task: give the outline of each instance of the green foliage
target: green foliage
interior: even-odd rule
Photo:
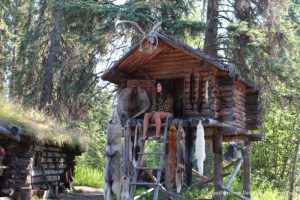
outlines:
[[[77,166],[75,170],[75,184],[78,185],[87,186],[95,188],[103,188],[104,186],[104,172],[98,169],[90,168],[92,167],[87,167]]]
[[[281,106],[275,103],[273,103],[265,121],[264,126],[262,130],[264,133],[264,137],[263,142],[253,143],[253,163],[252,165],[255,170],[256,175],[263,176],[269,180],[269,182],[273,182],[274,186],[280,189],[287,189],[289,185],[285,184],[290,181],[289,180],[291,173],[290,167],[293,159],[293,154],[296,144],[297,137],[299,133],[299,117],[299,112],[296,110],[292,110],[285,106]]]

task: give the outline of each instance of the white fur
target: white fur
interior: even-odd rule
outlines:
[[[138,166],[138,160],[135,159],[136,154],[135,149],[138,147],[140,147],[140,152],[142,152],[142,140],[141,142],[142,136],[141,138],[142,132],[142,124],[140,123],[138,123],[135,129],[134,143],[133,148],[134,146],[133,150],[133,154],[132,156],[133,162],[133,166],[136,167]],[[140,159],[143,160],[143,159],[144,158]]]
[[[122,179],[122,189],[121,198],[122,200],[129,199],[129,188],[130,190],[129,185],[129,178],[125,176],[123,176]]]
[[[201,120],[200,120],[197,126],[196,139],[196,157],[197,161],[198,171],[200,175],[203,175],[203,163],[206,157],[205,150],[205,146],[204,129]]]
[[[107,200],[114,200],[113,195],[114,193],[117,197],[118,200],[120,197],[121,188],[120,184],[121,174],[121,162],[122,150],[121,139],[122,129],[120,121],[118,116],[116,110],[115,110],[109,121],[109,124],[107,128],[107,134],[106,157],[106,163],[105,176],[104,195],[104,199]]]

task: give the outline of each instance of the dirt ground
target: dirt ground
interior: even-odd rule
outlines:
[[[104,199],[103,194],[103,190],[99,189],[96,189],[84,186],[75,186],[75,190],[79,190],[82,191],[82,192],[74,194],[64,194],[59,196],[59,199],[64,200],[102,200]]]

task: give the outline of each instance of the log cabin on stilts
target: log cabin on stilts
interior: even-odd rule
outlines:
[[[197,49],[192,48],[172,37],[165,34],[156,32],[157,46],[150,52],[140,51],[152,45],[149,41],[145,40],[135,46],[123,57],[104,73],[102,79],[117,84],[120,89],[129,88],[143,88],[146,92],[150,99],[155,90],[154,81],[159,80],[167,80],[171,94],[174,98],[174,117],[169,119],[165,123],[164,132],[165,136],[162,142],[167,150],[162,149],[162,152],[155,152],[163,155],[159,157],[160,161],[159,166],[153,168],[142,165],[140,157],[139,164],[133,167],[131,154],[134,141],[134,130],[141,121],[142,115],[134,116],[127,113],[127,120],[123,130],[125,141],[123,152],[122,167],[123,178],[130,180],[130,186],[122,194],[128,192],[130,200],[134,198],[134,191],[137,186],[150,187],[148,191],[154,191],[154,199],[167,199],[170,195],[181,200],[186,198],[180,193],[196,188],[203,188],[206,184],[214,183],[214,194],[213,199],[218,200],[224,199],[224,195],[229,193],[243,199],[250,199],[251,147],[252,142],[261,140],[261,136],[252,134],[250,130],[256,130],[260,124],[258,113],[258,105],[259,89],[249,81],[235,73],[234,69]],[[171,139],[168,134],[172,123],[175,127],[182,126],[185,133],[184,150],[184,181],[179,193],[172,189],[170,182],[170,171],[175,168],[178,173],[178,159],[174,162],[168,162],[171,151],[179,151],[179,142],[176,149],[168,149]],[[193,163],[194,149],[201,145],[197,141],[197,125],[199,128],[199,121],[204,128],[205,143],[211,143],[213,147],[213,174],[206,178],[193,169],[198,166]],[[222,142],[241,141],[244,146],[243,155],[227,166],[223,166],[223,157]],[[229,188],[238,171],[243,166],[243,191],[235,192]],[[158,177],[152,176],[151,182],[142,182],[138,177],[140,171],[150,171],[157,172]],[[228,183],[224,183],[223,178],[230,175],[224,171],[234,164],[238,164]],[[140,151],[139,156],[146,156],[151,152]],[[132,89],[133,93],[136,93],[136,89]],[[165,166],[165,172],[161,167]],[[179,136],[177,131],[177,141]],[[165,165],[161,165],[164,160]],[[160,194],[158,198],[158,190]]]

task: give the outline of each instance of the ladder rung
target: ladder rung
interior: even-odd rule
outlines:
[[[164,153],[160,152],[146,152],[142,153],[137,153],[140,155],[164,155]]]
[[[129,184],[133,185],[137,185],[150,186],[158,186],[159,184],[158,183],[154,183],[142,182],[132,182]]]
[[[136,167],[136,169],[141,170],[161,170],[161,168],[157,167]]]

